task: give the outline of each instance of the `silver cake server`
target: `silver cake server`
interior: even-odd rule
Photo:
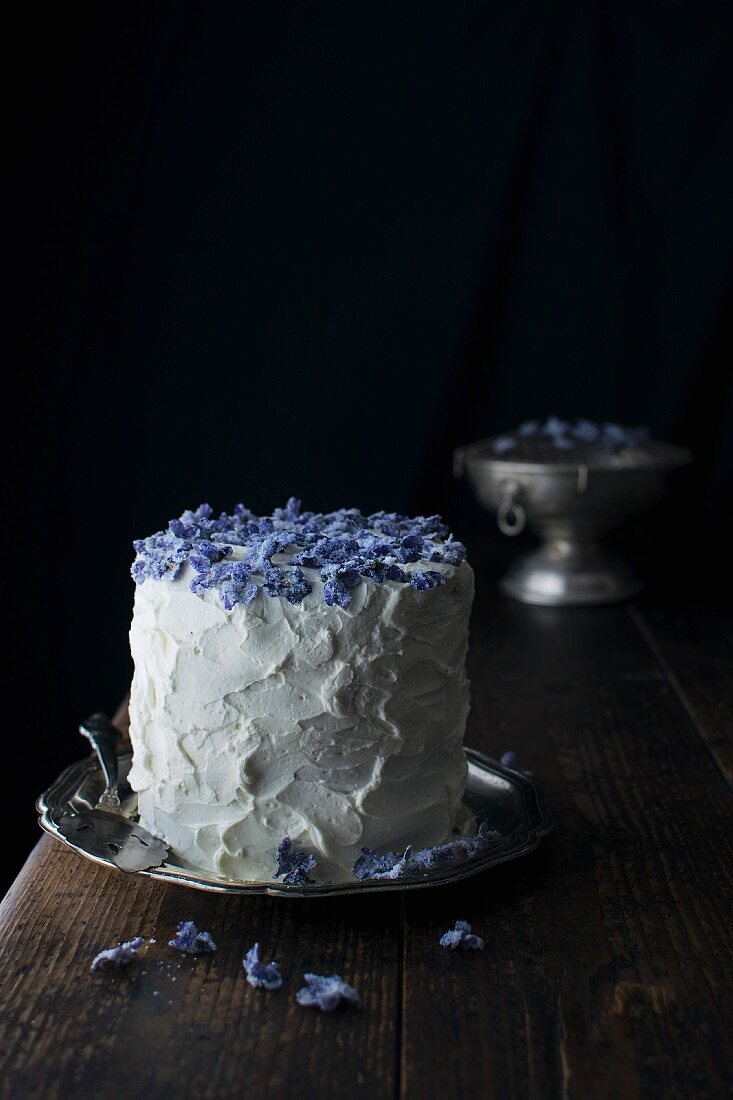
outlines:
[[[39,805],[53,822],[53,832],[96,861],[111,864],[126,872],[140,872],[159,867],[169,857],[169,849],[165,842],[155,837],[133,820],[120,799],[119,761],[116,748],[122,737],[121,731],[101,712],[95,712],[79,726],[80,732],[92,745],[105,780],[105,788],[95,803],[87,794],[68,800],[54,812],[41,800]],[[122,789],[127,803],[131,793],[125,783]]]
[[[79,732],[88,739],[97,755],[106,783],[105,789],[98,800],[97,807],[110,810],[119,809],[117,746],[122,736],[120,730],[101,712],[95,712],[80,725]]]
[[[75,847],[100,862],[112,863],[121,870],[127,872],[139,872],[158,867],[165,861],[169,854],[168,846],[161,840],[153,836],[136,823],[118,813],[112,813],[99,808],[92,811],[66,812],[56,818],[55,825],[58,833]]]

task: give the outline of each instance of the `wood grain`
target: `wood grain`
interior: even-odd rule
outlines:
[[[670,684],[730,785],[733,786],[733,648],[726,625],[719,615],[701,609],[668,611],[642,605],[638,608],[631,605],[629,612]]]
[[[716,1098],[732,1094],[733,946],[731,932],[733,797],[724,777],[731,728],[719,705],[731,672],[713,622],[620,607],[582,611],[533,608],[481,596],[474,615],[471,655],[474,707],[467,741],[496,755],[512,747],[544,786],[557,828],[535,854],[462,883],[428,892],[326,900],[218,897],[96,868],[49,838],[41,840],[0,909],[0,1095],[15,1098],[160,1097],[381,1097],[592,1098]],[[365,998],[363,1010],[324,1016],[293,1002],[304,971],[341,972]],[[151,939],[132,968],[118,976],[91,975],[88,965],[97,950],[139,932]],[[282,965],[286,987],[275,994],[250,989],[240,959],[255,938]],[[193,960],[172,953],[166,940],[184,917],[212,931],[221,949],[212,957]],[[484,953],[451,953],[438,947],[438,937],[458,918],[469,919],[488,942]]]
[[[729,917],[733,868],[733,805],[724,779],[658,664],[622,608],[561,611],[506,603],[480,610],[481,622],[494,615],[492,630],[474,640],[471,664],[476,704],[468,740],[496,755],[511,747],[544,784],[557,828],[534,856],[433,895],[428,907],[418,895],[406,895],[402,1064],[402,1090],[405,1097],[464,1097],[481,1088],[481,1097],[720,1097],[731,1088],[733,939]],[[436,946],[439,937],[458,918],[467,919],[488,942],[485,953],[448,953]]]
[[[284,899],[209,895],[93,867],[49,837],[42,839],[0,908],[0,966],[3,1008],[0,1025],[0,1094],[15,1098],[134,1097],[204,1097],[339,1096],[388,1097],[394,1092],[398,990],[399,898],[315,900],[304,904]],[[297,1006],[293,998],[305,970],[341,974],[358,988],[364,1000],[364,1009],[330,1016]],[[158,940],[142,949],[140,960],[118,976],[90,973],[89,964],[98,950],[136,934]],[[245,980],[241,957],[255,939],[261,941],[263,958],[279,960],[286,983],[275,993],[252,989]],[[220,951],[209,957],[189,959],[166,946],[180,919],[191,919],[214,935]]]

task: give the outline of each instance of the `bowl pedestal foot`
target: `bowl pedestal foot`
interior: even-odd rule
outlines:
[[[518,558],[499,582],[500,589],[506,595],[525,603],[556,606],[590,605],[612,603],[628,599],[638,593],[643,586],[629,565],[594,541],[579,542],[568,539],[553,539],[545,542],[537,549]]]

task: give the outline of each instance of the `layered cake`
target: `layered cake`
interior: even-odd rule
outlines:
[[[186,863],[232,880],[269,880],[288,853],[303,853],[315,881],[349,879],[363,850],[401,852],[408,844],[418,848],[448,842],[460,824],[466,769],[462,744],[469,704],[469,684],[464,670],[474,578],[463,548],[436,516],[411,518],[385,512],[366,516],[351,508],[323,515],[305,512],[293,498],[270,517],[257,517],[241,505],[215,518],[207,504],[185,513],[161,532],[136,542],[132,571],[136,590],[130,641],[135,666],[130,707],[133,764],[128,780],[137,793],[141,825],[167,842]]]

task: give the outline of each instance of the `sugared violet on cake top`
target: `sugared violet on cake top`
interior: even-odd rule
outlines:
[[[135,543],[135,606],[130,638],[135,667],[131,698],[132,786],[137,790],[141,822],[190,864],[233,880],[270,880],[279,843],[287,835],[299,851],[316,857],[316,880],[348,880],[363,848],[403,851],[409,843],[416,850],[447,841],[460,821],[466,769],[462,743],[470,696],[464,665],[474,578],[463,548],[437,516],[412,518],[383,511],[366,516],[354,508],[319,514],[302,510],[296,499],[268,517],[257,517],[241,505],[216,517],[206,504],[185,513],[162,531]]]
[[[463,544],[452,538],[439,516],[413,518],[381,512],[366,517],[354,508],[323,514],[301,511],[300,501],[291,497],[286,506],[267,517],[256,517],[240,503],[233,512],[215,517],[208,503],[169,522],[168,529],[134,543],[137,554],[131,572],[138,585],[152,579],[175,579],[186,562],[196,573],[190,583],[191,591],[198,594],[216,588],[228,611],[237,603],[250,604],[261,592],[270,597],[283,597],[291,603],[300,603],[314,588],[304,569],[316,571],[322,583],[322,597],[327,604],[350,605],[353,589],[368,581],[408,583],[422,591],[445,583],[445,574],[432,568],[403,568],[419,562],[460,565],[467,553]]]

